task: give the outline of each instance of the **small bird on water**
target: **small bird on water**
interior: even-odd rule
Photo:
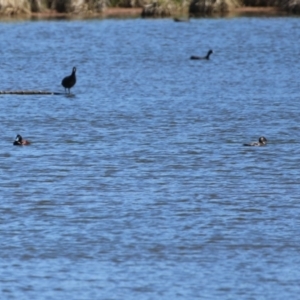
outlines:
[[[65,92],[67,89],[70,94],[70,89],[75,85],[76,81],[76,67],[73,67],[72,74],[68,76],[67,76],[63,79],[61,83],[64,88],[65,88]]]
[[[173,20],[176,22],[189,22],[190,20],[188,15],[188,18],[184,19],[185,18],[179,18],[175,17]]]
[[[30,142],[27,140],[23,139],[21,135],[18,134],[16,137],[14,142],[13,145],[21,146],[26,145],[30,145]]]
[[[191,56],[190,59],[193,60],[199,60],[204,59],[209,60],[210,55],[213,53],[213,50],[209,50],[206,56],[202,57],[196,56]]]
[[[267,139],[263,136],[261,136],[258,140],[258,142],[255,142],[244,144],[244,146],[265,146],[267,143]]]

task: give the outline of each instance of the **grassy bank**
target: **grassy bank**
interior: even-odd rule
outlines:
[[[205,0],[1,0],[0,11],[0,15],[5,16],[19,16],[21,15],[46,17],[67,16],[71,17],[80,16],[84,17],[93,16],[114,16],[135,15],[147,17],[166,17],[179,15],[194,16],[202,16],[232,14],[247,14],[256,13],[270,14],[283,13],[300,14],[300,0]]]

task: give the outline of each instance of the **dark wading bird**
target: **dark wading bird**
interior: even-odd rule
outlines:
[[[267,143],[267,139],[263,136],[259,138],[258,141],[259,142],[254,142],[246,144],[243,145],[246,146],[265,146]]]
[[[72,74],[70,76],[66,76],[62,81],[61,85],[65,88],[65,93],[67,89],[70,94],[70,89],[75,85],[76,81],[76,67],[73,67]]]
[[[210,55],[214,52],[211,50],[209,50],[206,56],[202,57],[196,56],[191,56],[190,59],[193,60],[199,60],[204,59],[209,60]]]

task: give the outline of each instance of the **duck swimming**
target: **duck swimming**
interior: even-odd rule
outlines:
[[[76,83],[76,67],[73,67],[71,75],[67,76],[63,79],[61,83],[62,85],[65,89],[65,91],[68,90],[70,94],[70,90]]]
[[[172,19],[176,22],[189,22],[190,21],[189,16],[187,19],[179,18],[176,17]]]
[[[209,60],[210,55],[213,53],[213,50],[209,50],[206,56],[202,57],[196,56],[191,56],[190,59],[193,60],[199,60],[204,59]]]
[[[263,136],[259,138],[258,141],[259,142],[253,142],[248,144],[244,144],[244,146],[265,146],[267,143],[267,139]]]
[[[21,135],[18,134],[16,137],[14,142],[13,145],[21,146],[25,145],[29,145],[31,143],[27,140],[24,140]]]

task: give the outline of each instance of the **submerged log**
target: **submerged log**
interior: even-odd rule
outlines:
[[[57,92],[41,91],[29,91],[25,90],[23,91],[0,91],[0,95],[3,94],[21,95],[62,95],[66,93],[63,93]]]

